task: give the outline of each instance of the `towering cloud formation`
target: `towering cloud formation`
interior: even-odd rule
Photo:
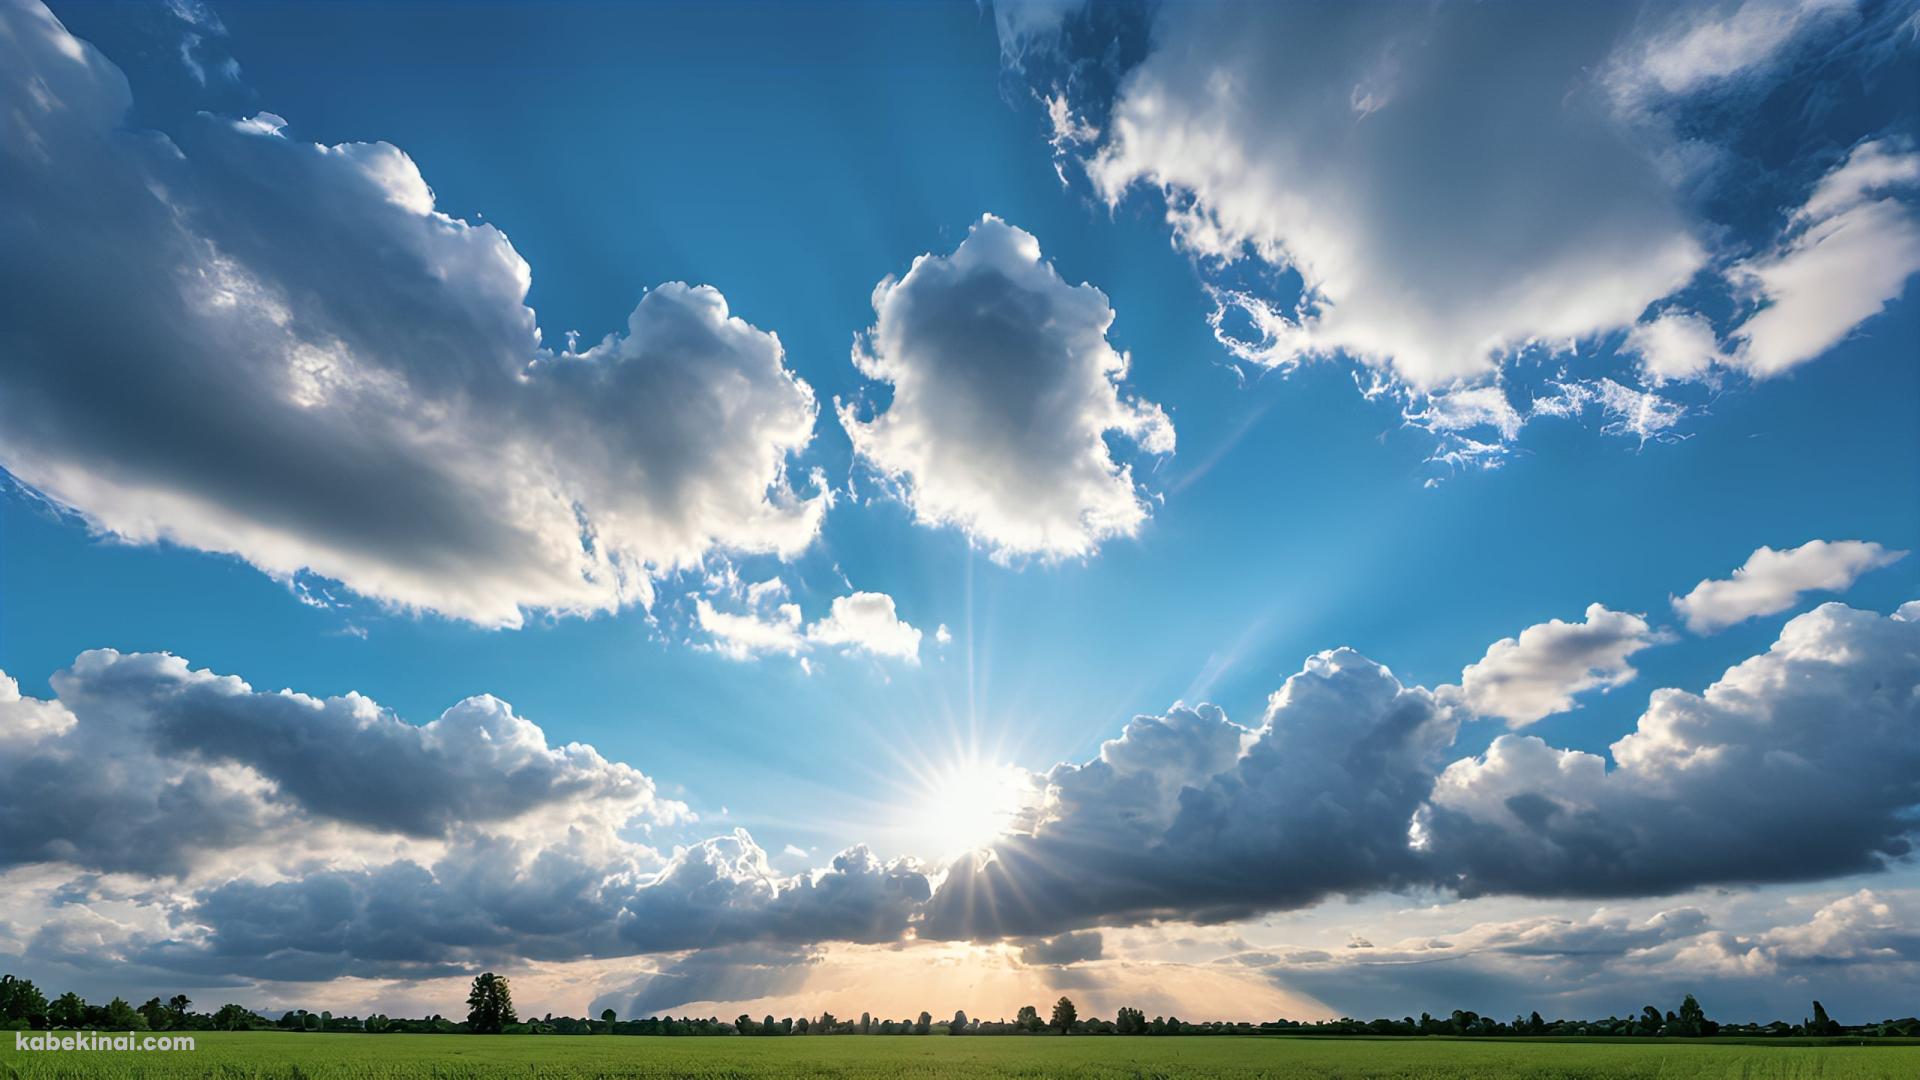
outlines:
[[[531,271],[500,231],[445,216],[411,159],[386,143],[322,146],[296,141],[270,113],[237,123],[203,116],[174,139],[125,127],[131,98],[123,75],[32,0],[6,0],[0,90],[9,130],[1,145],[0,286],[10,298],[0,382],[0,466],[108,534],[235,554],[281,579],[309,570],[383,602],[498,626],[519,624],[526,609],[593,613],[651,599],[651,576],[718,547],[791,554],[811,542],[828,498],[798,496],[787,483],[790,457],[809,443],[817,409],[811,390],[785,367],[778,339],[732,316],[718,291],[670,283],[645,296],[621,333],[579,353],[545,350],[525,300]]]
[[[1105,435],[1118,431],[1151,453],[1169,453],[1175,445],[1172,425],[1158,406],[1123,396],[1119,388],[1129,363],[1105,338],[1115,315],[1104,294],[1091,285],[1070,286],[1044,261],[1036,238],[990,215],[982,218],[951,256],[920,256],[903,278],[883,280],[873,293],[877,320],[853,353],[861,373],[892,386],[892,402],[869,421],[851,403],[840,408],[840,419],[861,458],[899,485],[901,495],[921,522],[958,527],[1000,557],[1088,555],[1106,538],[1133,534],[1149,514],[1128,466],[1114,461]]]

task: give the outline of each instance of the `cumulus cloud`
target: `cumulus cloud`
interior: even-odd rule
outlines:
[[[1090,284],[1070,286],[1046,260],[1035,237],[988,214],[975,224],[953,255],[921,255],[903,278],[882,280],[872,296],[877,318],[855,347],[854,362],[862,373],[891,387],[891,402],[864,421],[855,403],[840,406],[840,419],[860,457],[893,483],[920,522],[958,528],[1003,560],[1028,555],[1059,557],[1091,555],[1106,538],[1134,535],[1150,513],[1129,466],[1113,459],[1107,433],[1120,433],[1151,454],[1171,453],[1175,430],[1159,407],[1120,392],[1130,362],[1105,337],[1115,315],[1104,294]]]
[[[1238,351],[1249,361],[1282,366],[1337,351],[1387,369],[1422,390],[1489,376],[1506,355],[1533,342],[1557,344],[1630,325],[1649,304],[1687,283],[1707,258],[1659,165],[1615,124],[1607,95],[1582,83],[1581,72],[1603,63],[1631,13],[1616,6],[1528,14],[1443,4],[1412,11],[1361,6],[1169,5],[1154,22],[1154,51],[1126,78],[1107,124],[1108,138],[1086,165],[1099,192],[1115,202],[1138,184],[1160,190],[1180,244],[1197,255],[1232,262],[1250,257],[1299,273],[1305,295],[1297,308],[1245,291],[1222,293],[1223,303],[1253,317],[1261,333]],[[1488,58],[1526,55],[1521,67]]]
[[[1091,760],[1049,770],[1039,799],[995,844],[937,869],[851,847],[820,868],[785,875],[743,830],[660,850],[634,838],[690,819],[643,774],[578,745],[557,746],[501,701],[475,697],[416,728],[362,697],[265,693],[165,655],[89,652],[53,679],[54,701],[0,693],[0,869],[45,905],[112,875],[129,909],[109,927],[48,920],[23,954],[225,979],[438,978],[517,960],[559,961],[743,947],[801,951],[823,942],[883,944],[909,939],[1014,939],[1032,964],[1067,965],[1094,955],[1092,928],[1172,920],[1214,924],[1379,891],[1570,897],[1658,896],[1705,886],[1812,880],[1874,871],[1910,854],[1920,787],[1920,603],[1886,616],[1829,603],[1788,623],[1771,649],[1734,666],[1701,694],[1665,688],[1607,758],[1506,734],[1480,754],[1452,761],[1459,690],[1426,691],[1348,648],[1315,655],[1271,697],[1260,727],[1246,729],[1205,704],[1137,718]],[[1645,621],[1595,606],[1584,623],[1546,623],[1492,649],[1472,683],[1515,716],[1548,707],[1573,684],[1614,682]],[[1835,924],[1877,926],[1870,904]],[[1745,958],[1757,946],[1697,942]]]
[[[748,591],[749,612],[739,613],[719,611],[705,597],[696,598],[696,614],[700,627],[713,638],[714,647],[737,660],[768,653],[795,655],[822,646],[917,663],[923,632],[898,616],[894,599],[885,593],[859,591],[833,599],[827,615],[807,626],[799,606],[790,602],[768,603],[769,593]]]
[[[1863,143],[1817,185],[1804,206],[1795,213],[1787,236],[1774,250],[1733,265],[1728,276],[1761,307],[1731,333],[1740,343],[1734,362],[1757,377],[1774,377],[1822,354],[1903,293],[1907,280],[1920,270],[1920,214],[1894,192],[1920,186],[1920,155],[1908,142],[1879,140]]]
[[[893,598],[883,593],[857,592],[833,599],[829,615],[808,628],[808,640],[831,646],[844,646],[879,656],[887,656],[912,661],[917,659],[923,632],[898,618]]]
[[[538,812],[560,822],[590,817],[615,827],[634,821],[671,822],[685,815],[685,806],[659,796],[650,778],[579,743],[551,747],[541,729],[492,696],[470,697],[424,726],[411,726],[358,693],[323,700],[287,691],[263,694],[237,678],[192,669],[179,656],[99,651],[84,654],[52,680],[58,700],[4,702],[4,740],[18,748],[0,767],[8,794],[0,803],[0,865],[57,860],[92,870],[181,873],[258,834],[313,818],[377,832],[432,839]]]
[[[1671,688],[1656,691],[1635,730],[1612,745],[1613,768],[1598,754],[1552,748],[1536,737],[1503,735],[1483,754],[1453,763],[1439,779],[1421,826],[1429,856],[1459,892],[1573,896],[1655,895],[1702,884],[1805,880],[1870,871],[1911,852],[1912,810],[1920,794],[1920,623],[1829,604],[1789,621],[1772,648],[1733,667],[1701,695]]]
[[[542,730],[493,697],[471,697],[424,726],[410,725],[357,693],[323,700],[289,691],[264,694],[236,678],[195,670],[175,656],[100,651],[85,654],[53,680],[56,701],[0,700],[0,797],[0,868],[41,866],[149,880],[142,908],[155,923],[114,934],[115,956],[146,969],[299,981],[344,976],[427,978],[515,960],[629,955],[743,944],[898,940],[929,891],[927,876],[911,861],[883,861],[861,846],[844,851],[824,867],[791,875],[776,872],[752,837],[739,830],[664,853],[629,838],[635,831],[691,823],[686,806],[660,796],[652,779],[581,744],[550,745]]]
[[[580,352],[545,349],[526,301],[531,270],[500,231],[444,215],[411,158],[387,143],[316,145],[292,139],[281,117],[195,118],[174,138],[126,127],[133,98],[121,72],[31,0],[6,5],[0,97],[8,117],[0,174],[10,196],[0,214],[0,284],[14,301],[0,381],[0,466],[107,535],[233,554],[283,580],[312,572],[384,603],[499,626],[518,625],[529,610],[587,614],[650,601],[653,577],[720,549],[793,554],[812,541],[830,496],[801,496],[788,482],[793,455],[808,445],[818,410],[811,389],[786,368],[779,340],[733,316],[716,290],[669,283],[644,296],[622,332]]]
[[[1638,324],[1630,330],[1621,351],[1639,356],[1644,376],[1652,383],[1701,378],[1715,363],[1728,363],[1728,358],[1721,348],[1711,322],[1699,315],[1682,311],[1667,311],[1648,321]]]
[[[1230,723],[1218,708],[1177,709],[1162,717],[1138,717],[1091,762],[1058,766],[1047,775],[1047,799],[1032,829],[955,863],[928,906],[920,934],[939,937],[990,937],[1053,934],[1080,926],[1177,918],[1209,922],[1310,904],[1334,893],[1380,889],[1419,875],[1417,852],[1408,844],[1407,823],[1426,798],[1455,726],[1450,713],[1425,689],[1404,686],[1383,666],[1343,648],[1315,656],[1272,697],[1262,726],[1252,732]]]
[[[1584,622],[1570,623],[1556,619],[1529,627],[1516,637],[1494,642],[1482,659],[1464,669],[1457,695],[1479,715],[1502,719],[1512,728],[1521,728],[1545,717],[1575,708],[1575,696],[1594,689],[1608,690],[1627,684],[1638,674],[1627,660],[1635,653],[1663,639],[1640,615],[1611,611],[1598,603],[1587,608]]]
[[[1776,550],[1762,545],[1729,579],[1704,579],[1685,596],[1672,599],[1673,609],[1695,633],[1711,633],[1748,619],[1781,612],[1797,604],[1805,593],[1817,591],[1839,592],[1849,588],[1863,573],[1894,563],[1908,554],[1873,542],[1813,540],[1794,549]]]

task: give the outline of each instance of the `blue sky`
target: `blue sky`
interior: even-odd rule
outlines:
[[[926,830],[925,791],[968,762],[1031,772],[1092,758],[1136,716],[1209,701],[1249,728],[1308,656],[1347,645],[1413,688],[1451,685],[1498,640],[1600,606],[1645,617],[1648,642],[1613,686],[1520,725],[1550,746],[1599,754],[1635,728],[1655,687],[1701,691],[1825,598],[1884,616],[1920,594],[1920,560],[1890,558],[1711,634],[1690,631],[1672,599],[1732,573],[1760,548],[1862,540],[1894,553],[1920,544],[1920,324],[1907,295],[1914,192],[1912,7],[1750,3],[1611,15],[1579,28],[1564,9],[1494,30],[1448,14],[1392,64],[1280,78],[1286,46],[1224,50],[1257,105],[1338,98],[1354,131],[1247,118],[1199,97],[1172,44],[1210,41],[1226,9],[992,11],[966,4],[52,6],[54,16],[126,76],[132,96],[118,133],[160,132],[184,150],[227,251],[261,241],[260,279],[284,281],[289,308],[354,277],[409,297],[386,247],[276,232],[329,175],[268,171],[209,131],[263,113],[292,144],[386,143],[403,151],[449,219],[497,228],[531,270],[526,299],[547,350],[624,333],[634,304],[667,281],[712,286],[752,329],[777,334],[786,370],[811,386],[818,414],[780,466],[798,499],[834,492],[822,519],[783,555],[721,540],[585,614],[544,605],[529,584],[518,627],[315,573],[263,573],[285,548],[191,542],[193,525],[141,510],[173,543],[124,525],[131,488],[89,487],[140,454],[71,434],[116,408],[64,397],[72,425],[11,440],[0,522],[0,665],[29,698],[66,698],[49,681],[86,649],[171,653],[264,691],[364,695],[418,725],[475,693],[503,698],[556,746],[579,741],[640,770],[690,811],[621,832],[664,853],[744,825],[782,874],[805,873],[861,842],[880,859],[951,857]],[[1162,453],[1110,425],[1099,440],[1140,518],[1068,550],[1008,550],[1006,506],[930,522],[937,486],[1017,446],[948,424],[936,393],[922,440],[962,439],[936,459],[857,454],[835,404],[909,423],[898,383],[855,365],[855,344],[909,374],[942,346],[908,317],[939,300],[937,278],[903,281],[897,343],[876,327],[876,285],[994,235],[986,214],[1030,235],[1041,256],[1015,273],[1039,304],[1081,304],[1096,286],[1113,316],[1103,338],[1130,366],[1093,382],[1162,412],[1178,446]],[[811,627],[842,597],[879,593],[920,637],[909,660],[857,642],[733,650],[700,622],[700,607],[781,624],[744,586],[776,578]],[[1893,292],[1858,319],[1764,275],[1827,226],[1884,240],[1840,255]],[[1509,57],[1512,93],[1567,95],[1543,130],[1476,135],[1465,63],[1483,49]],[[1662,369],[1628,339],[1667,316],[1704,319],[1718,360]],[[1585,398],[1570,418],[1527,408],[1603,382],[1685,413],[1650,425]],[[1827,311],[1833,343],[1793,356],[1755,311]],[[1253,22],[1231,41],[1283,33],[1392,45],[1390,33],[1316,13],[1307,28]],[[1447,759],[1479,756],[1510,724],[1461,706]],[[1415,141],[1398,119],[1422,81],[1460,122]],[[1715,25],[1751,52],[1727,71],[1673,44]],[[1490,386],[1513,417],[1468,428],[1434,419]],[[1077,496],[1036,458],[1018,504],[1036,513]],[[1814,198],[1850,162],[1886,166],[1835,212]],[[1194,918],[1160,904],[1101,917],[1119,951],[1126,927]],[[432,996],[418,972],[375,972],[396,1001]],[[20,355],[49,356],[64,333],[22,321]],[[269,971],[233,969],[273,1000],[307,1000]],[[619,430],[647,430],[678,401],[639,400]],[[1151,129],[1151,117],[1190,108],[1190,145]],[[149,929],[177,944],[206,894]],[[1560,900],[1516,901],[1499,915],[1572,917]],[[1300,347],[1259,339],[1254,313],[1278,314]],[[428,338],[400,377],[454,363]],[[58,230],[67,219],[28,202],[8,220]],[[383,569],[432,557],[419,538],[381,555]],[[1858,298],[1877,287],[1822,272],[1812,277]],[[1251,902],[1238,921],[1319,903]],[[1277,969],[1261,976],[1290,993],[1313,978]],[[1027,383],[983,386],[945,382],[1007,401]],[[1211,167],[1230,146],[1245,155],[1244,176]],[[100,365],[182,363],[129,350]],[[1472,157],[1517,149],[1511,166],[1490,171]],[[633,965],[601,972],[598,995],[633,975]],[[155,426],[186,460],[192,435]],[[335,341],[370,332],[340,315]],[[123,316],[146,341],[171,331]],[[244,364],[203,384],[217,398]],[[1327,924],[1379,936],[1336,910]],[[276,509],[234,511],[266,528]],[[168,879],[185,893],[217,876]]]

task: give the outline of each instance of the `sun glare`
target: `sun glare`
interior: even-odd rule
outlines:
[[[1033,792],[1032,780],[1019,768],[974,760],[957,763],[928,777],[912,816],[914,834],[931,849],[927,853],[944,858],[987,846],[1014,826],[1023,810],[1031,803]]]

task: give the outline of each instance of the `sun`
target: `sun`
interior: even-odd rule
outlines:
[[[928,775],[910,817],[913,834],[932,849],[929,853],[944,858],[985,847],[1015,827],[1022,814],[1033,802],[1035,791],[1032,776],[1015,766],[963,759]]]

